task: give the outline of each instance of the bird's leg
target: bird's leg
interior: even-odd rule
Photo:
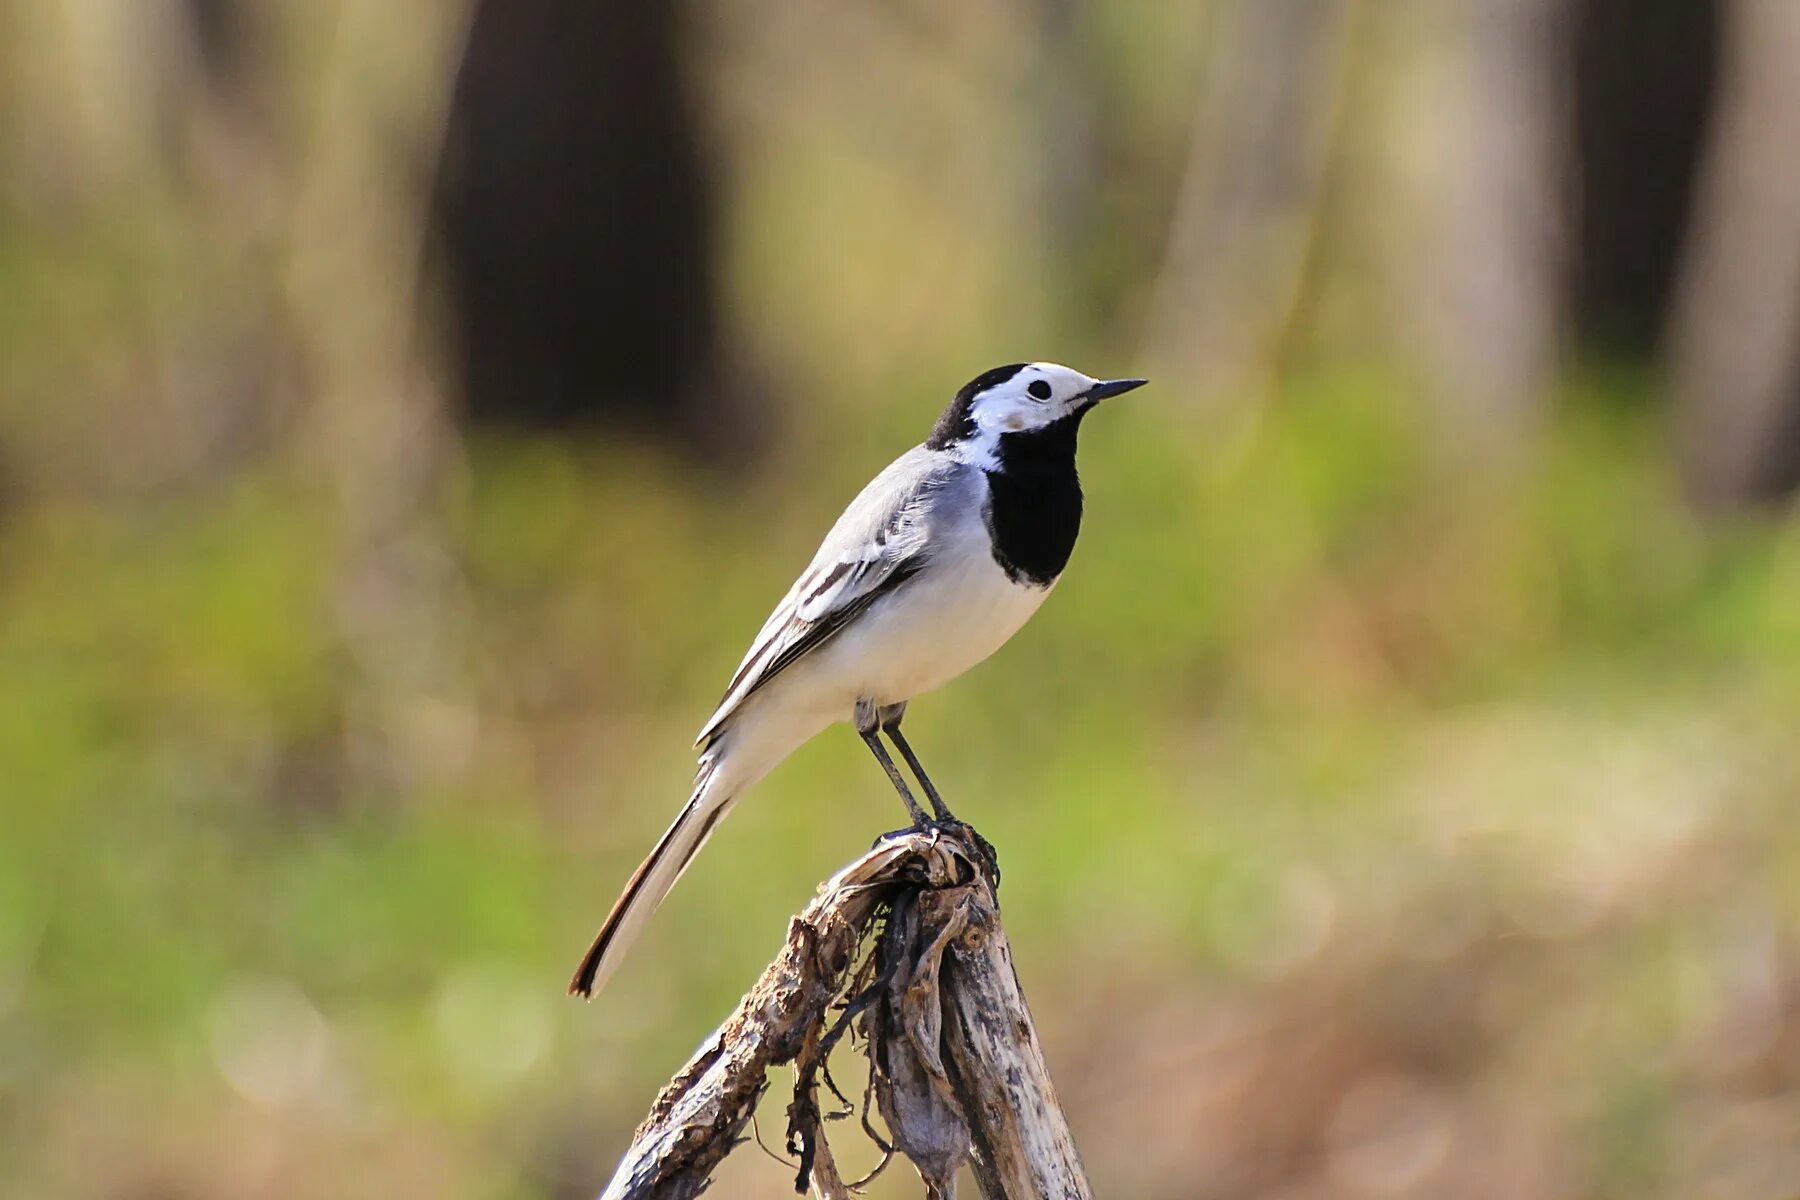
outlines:
[[[884,707],[879,713],[880,727],[899,750],[911,770],[925,791],[939,823],[945,824],[954,823],[955,819],[922,766],[918,758],[901,732],[900,727],[905,708],[905,703]]]
[[[899,728],[906,706],[904,702],[882,708],[878,713],[880,726],[901,752],[910,768],[924,788],[936,814],[933,825],[938,828],[955,828],[972,841],[977,852],[984,860],[985,872],[993,888],[998,891],[1001,875],[996,853],[991,845],[977,830],[956,818],[943,801]]]
[[[856,706],[854,721],[857,731],[883,768],[906,806],[916,828],[924,828],[930,824],[929,819],[914,797],[904,778],[879,738],[880,725],[874,706],[868,702],[859,700]]]

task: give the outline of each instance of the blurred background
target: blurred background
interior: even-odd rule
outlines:
[[[1037,357],[1156,382],[1087,425],[1083,454],[1091,511],[1073,572],[1008,650],[913,714],[907,728],[949,796],[1001,849],[1017,963],[1098,1192],[1134,1197],[1792,1198],[1800,1185],[1800,308],[1800,5],[1790,0],[1059,0],[737,3],[17,0],[0,8],[0,1178],[8,1195],[74,1197],[592,1196],[658,1087],[747,986],[816,882],[900,818],[888,787],[847,732],[800,751],[726,825],[598,1002],[566,1001],[563,981],[623,881],[687,792],[692,739],[748,640],[842,504],[986,366]],[[717,1195],[788,1195],[791,1173],[749,1146],[728,1161]],[[918,1194],[900,1165],[871,1194]],[[762,1133],[781,1142],[780,1079]]]

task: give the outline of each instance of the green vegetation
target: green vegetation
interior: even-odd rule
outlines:
[[[958,382],[1018,357],[1154,378],[1083,431],[1088,520],[1070,572],[1036,619],[993,661],[912,709],[907,730],[952,803],[998,846],[1018,964],[1096,1188],[1132,1200],[1456,1197],[1460,1200],[1792,1200],[1800,1155],[1800,520],[1778,507],[1780,381],[1795,374],[1777,314],[1795,293],[1788,76],[1799,28],[1774,4],[1656,5],[1683,20],[1610,18],[1581,54],[1536,5],[1427,21],[1416,4],[699,5],[658,35],[689,91],[643,122],[635,72],[589,71],[544,6],[536,57],[499,47],[525,114],[602,112],[625,95],[634,121],[484,123],[542,154],[532,219],[586,196],[569,239],[672,207],[655,171],[546,177],[647,152],[630,136],[652,127],[705,168],[708,270],[687,281],[721,376],[693,411],[736,400],[782,433],[763,441],[632,441],[597,379],[588,435],[503,435],[459,413],[452,303],[426,217],[467,15],[461,5],[226,3],[13,5],[0,38],[0,1197],[561,1199],[594,1194],[652,1093],[750,981],[815,883],[903,816],[862,746],[844,729],[806,746],[746,799],[595,1004],[564,999],[567,972],[691,781],[690,743],[755,629],[850,494],[925,430]],[[744,1150],[711,1195],[787,1196],[788,1171]],[[552,289],[537,299],[580,340],[616,331]],[[623,296],[618,237],[568,251]],[[1706,519],[1684,497],[1677,459],[1716,502]],[[1731,135],[1679,153],[1690,122]],[[871,1194],[916,1196],[898,1167]]]
[[[1527,486],[1503,491],[1434,478],[1392,386],[1329,374],[1292,384],[1257,425],[1223,442],[1172,409],[1170,384],[1094,421],[1086,451],[1091,521],[1074,570],[1035,624],[991,664],[916,711],[916,740],[1003,853],[1023,970],[1057,1039],[1072,1104],[1104,1104],[1104,1068],[1084,1068],[1079,1015],[1099,1005],[1247,1000],[1269,1015],[1332,994],[1344,1005],[1324,1028],[1444,1090],[1452,1115],[1537,1094],[1580,1133],[1596,1188],[1629,1191],[1658,1176],[1663,1131],[1695,1073],[1753,1061],[1761,1029],[1738,1015],[1766,932],[1800,906],[1800,832],[1786,816],[1800,768],[1800,539],[1793,528],[1701,529],[1674,494],[1640,406],[1579,395]],[[560,999],[560,981],[613,892],[681,795],[692,727],[843,488],[805,495],[784,472],[750,482],[751,502],[641,451],[519,439],[479,443],[438,506],[466,586],[452,621],[461,671],[446,695],[409,697],[413,718],[459,765],[432,778],[368,786],[353,664],[332,633],[333,548],[319,497],[289,472],[250,470],[219,492],[104,508],[45,500],[15,508],[0,535],[0,762],[0,1102],[4,1172],[38,1194],[101,1194],[106,1164],[221,1155],[254,1181],[253,1113],[280,1114],[296,1138],[353,1158],[283,1182],[284,1194],[336,1195],[413,1178],[417,1154],[444,1195],[537,1195],[600,1178],[614,1143],[657,1083],[749,978],[812,883],[900,815],[852,737],[827,737],[795,757],[734,817],[613,989],[591,1008]],[[1428,1023],[1468,1021],[1467,1041],[1439,1046],[1381,990],[1445,988]],[[845,487],[891,449],[848,416],[831,431]],[[1124,1000],[1099,980],[1135,977],[1149,992]],[[905,389],[922,423],[932,401],[923,384]]]

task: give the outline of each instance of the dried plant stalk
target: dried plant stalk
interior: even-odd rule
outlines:
[[[869,1060],[870,1088],[888,1132],[877,1132],[865,1107],[861,1128],[881,1149],[909,1159],[933,1200],[953,1198],[955,1173],[969,1162],[985,1199],[1088,1198],[1092,1196],[1060,1109],[1014,969],[994,896],[993,852],[972,828],[956,826],[889,837],[827,881],[807,908],[790,922],[786,944],[731,1016],[661,1092],[601,1200],[676,1200],[700,1195],[720,1161],[741,1141],[771,1067],[793,1062],[797,1078],[788,1112],[788,1147],[799,1159],[798,1188],[832,1200],[852,1195],[824,1134],[820,1084],[837,1094],[828,1066],[832,1049],[854,1029]]]

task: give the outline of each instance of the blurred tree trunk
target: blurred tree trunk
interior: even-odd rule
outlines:
[[[1455,93],[1445,96],[1437,156],[1451,164],[1437,198],[1436,243],[1424,258],[1423,327],[1428,330],[1437,390],[1458,419],[1452,424],[1459,444],[1479,447],[1482,462],[1530,443],[1564,351],[1575,347],[1643,360],[1655,353],[1669,317],[1676,272],[1692,210],[1696,165],[1708,126],[1717,74],[1718,10],[1717,0],[1461,0],[1457,7]]]
[[[332,625],[348,667],[342,693],[346,792],[414,796],[461,780],[476,746],[468,675],[455,632],[465,619],[463,589],[438,508],[440,473],[456,447],[428,345],[417,335],[418,285],[430,191],[429,173],[399,168],[426,160],[439,141],[449,97],[448,80],[463,29],[460,10],[434,7],[432,21],[403,8],[339,0],[319,22],[331,34],[315,48],[304,164],[294,180],[279,274],[305,417],[303,453],[328,485],[333,514]]]
[[[1793,0],[1735,0],[1727,25],[1726,71],[1715,134],[1707,154],[1694,227],[1685,259],[1670,346],[1684,462],[1691,488],[1702,503],[1722,507],[1777,499],[1800,487],[1800,149],[1800,5]]]
[[[239,83],[248,53],[249,32],[247,15],[239,0],[186,0],[182,6],[191,30],[199,61],[210,81],[223,89]]]
[[[1094,267],[1098,195],[1105,172],[1099,94],[1101,87],[1090,39],[1082,37],[1080,0],[1036,0],[1033,5],[1042,65],[1033,75],[1032,111],[1035,117],[1039,150],[1036,189],[1031,200],[1042,221],[1044,287],[1067,307],[1055,314],[1060,328],[1079,328],[1079,321],[1090,318],[1096,293],[1107,281]],[[1078,280],[1078,286],[1059,286],[1059,280]]]
[[[549,428],[626,424],[715,456],[743,454],[745,388],[725,366],[717,303],[713,186],[685,85],[691,42],[684,34],[684,5],[613,0],[478,0],[455,90],[435,204],[467,414],[473,421]]]
[[[1558,55],[1567,0],[1462,0],[1457,9],[1459,47],[1455,91],[1446,96],[1437,130],[1439,154],[1450,164],[1437,202],[1440,207],[1422,266],[1426,280],[1424,313],[1436,392],[1455,419],[1449,423],[1454,446],[1469,450],[1467,464],[1506,465],[1534,436],[1556,365],[1566,252],[1564,142],[1566,62]]]
[[[1570,311],[1576,333],[1587,348],[1644,359],[1654,353],[1665,326],[1685,232],[1688,228],[1700,151],[1707,128],[1717,74],[1721,16],[1719,0],[1576,0],[1573,12],[1577,254]]]
[[[1345,0],[1235,0],[1221,6],[1188,164],[1175,207],[1166,254],[1149,323],[1151,352],[1187,377],[1208,397],[1238,392],[1270,370],[1298,298],[1320,204],[1346,54],[1350,4]]]

